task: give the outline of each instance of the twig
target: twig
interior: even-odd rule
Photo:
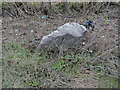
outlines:
[[[98,56],[98,57],[95,56],[91,59],[94,61],[101,57],[102,56],[108,53],[109,53],[114,49],[118,48],[118,45],[117,47],[110,49]]]
[[[111,52],[113,49],[118,48],[118,45],[117,47],[110,49],[98,56],[97,55],[95,56],[91,59],[81,64],[81,67],[87,63],[89,62],[93,63],[95,61],[99,58],[106,54]],[[96,56],[97,56],[97,57],[96,58]]]

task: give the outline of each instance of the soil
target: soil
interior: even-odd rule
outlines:
[[[41,19],[39,18],[40,16],[37,17],[33,16],[25,18],[22,18],[20,17],[16,19],[12,19],[9,17],[4,17],[3,19],[2,34],[3,52],[7,52],[9,48],[7,48],[4,46],[6,43],[13,42],[17,43],[21,45],[26,49],[32,50],[35,49],[38,44],[31,44],[32,40],[37,39],[41,40],[42,36],[49,34],[53,31],[54,31],[60,26],[67,22],[73,21],[76,22],[81,23],[87,20],[87,18],[91,18],[92,17],[96,23],[95,29],[94,31],[90,33],[90,37],[94,37],[96,35],[97,45],[99,46],[94,47],[90,47],[91,50],[101,50],[99,51],[104,52],[108,49],[115,46],[116,47],[117,45],[115,44],[118,38],[117,28],[118,26],[118,15],[117,17],[118,12],[117,10],[111,9],[107,11],[106,11],[103,13],[98,14],[98,15],[93,13],[89,15],[85,15],[81,17],[79,17],[79,15],[74,16],[76,17],[67,18],[69,19],[65,21],[65,17],[66,18],[68,17],[60,16],[52,16],[48,18],[48,17],[45,19]],[[57,60],[49,60],[49,58],[45,60],[44,60],[42,64],[45,68],[41,70],[51,70],[49,71],[41,71],[42,72],[49,72],[50,76],[52,76],[52,73],[54,77],[51,77],[43,79],[44,75],[40,75],[42,76],[38,79],[37,79],[40,83],[39,82],[39,87],[63,87],[82,88],[95,88],[102,87],[102,85],[100,85],[100,79],[103,80],[101,79],[103,78],[99,78],[100,74],[90,70],[88,70],[85,68],[76,68],[82,70],[83,70],[82,74],[76,75],[74,74],[74,70],[72,75],[64,75],[64,70],[60,71],[57,71],[51,68],[49,64],[46,63],[54,64]],[[33,86],[26,86],[24,81],[19,82],[15,81],[18,83],[18,86],[16,84],[16,87],[31,87]],[[84,42],[89,43],[91,38],[88,37],[88,40],[86,36],[87,41]],[[21,80],[25,80],[24,78],[27,76],[28,78],[27,74],[26,76],[23,75]],[[8,60],[6,60],[7,64],[11,62],[7,62]],[[39,66],[39,63],[37,63],[38,67],[42,66]],[[40,72],[40,69],[38,68],[39,72]],[[27,66],[27,62],[25,62],[26,64]],[[94,55],[92,56],[95,56],[95,52]],[[41,79],[42,81],[38,80]],[[13,63],[15,62],[13,61],[12,61]],[[98,34],[99,32],[99,36]],[[54,79],[55,77],[55,81]],[[42,82],[43,80],[43,84]]]

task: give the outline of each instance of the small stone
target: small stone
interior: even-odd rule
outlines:
[[[16,32],[20,31],[18,30],[18,29],[14,31]]]
[[[106,36],[101,36],[103,38]]]
[[[35,31],[31,30],[31,34],[32,33]]]
[[[94,51],[90,50],[88,51],[91,53]]]
[[[85,42],[83,42],[83,45],[85,45]]]

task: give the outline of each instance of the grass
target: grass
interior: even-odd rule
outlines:
[[[113,77],[109,77],[103,76],[104,77],[100,77],[99,81],[100,85],[100,87],[105,88],[118,88],[118,79]]]
[[[37,78],[42,72],[40,70],[36,71],[36,69],[41,69],[37,66],[39,62],[40,66],[41,64],[45,67],[49,67],[51,65],[46,66],[41,62],[47,63],[45,62],[49,59],[51,60],[55,57],[53,57],[50,59],[47,53],[45,53],[41,55],[37,53],[30,53],[30,51],[31,50],[27,49],[19,43],[13,42],[11,42],[11,41],[4,44],[3,53],[3,59],[5,63],[4,69],[5,68],[4,74],[4,78],[3,87],[12,87],[21,85],[21,79],[26,76],[25,85],[24,87],[38,87],[41,82],[43,81],[37,80],[39,79],[34,77],[36,76],[31,74],[35,73],[36,74],[37,72]],[[51,64],[53,69],[58,72],[60,72],[62,71],[65,76],[70,76],[74,75],[78,76],[82,78],[86,78],[84,74],[84,73],[78,70],[80,64],[86,62],[84,61],[88,61],[93,57],[88,53],[83,53],[79,54],[79,53],[75,55],[76,54],[70,53],[72,54],[68,54],[62,57],[57,61],[56,62]],[[89,67],[90,69],[90,71],[94,71],[94,73],[104,73],[105,71],[104,63],[98,62],[91,64],[86,64],[87,68]],[[116,87],[117,85],[116,81],[113,79],[110,80],[111,83],[113,83],[106,86],[107,87]],[[49,76],[48,75],[48,72],[44,72],[44,77],[45,77],[44,79]],[[114,53],[118,53],[117,49],[113,50]],[[19,81],[17,82],[19,83],[11,83],[15,81],[15,82]],[[46,74],[47,74],[46,77],[45,75]],[[98,67],[93,67],[96,66]],[[20,76],[23,75],[22,77]],[[102,88],[102,83],[101,86]],[[101,80],[100,82],[102,82]],[[45,81],[44,83],[46,83]],[[7,50],[4,50],[5,49]]]
[[[113,49],[112,53],[116,55],[117,57],[119,54],[119,50],[120,49],[117,48]]]
[[[35,87],[38,87],[38,82],[34,81],[36,80],[32,80],[25,83],[29,86]]]
[[[40,5],[40,2],[28,2],[28,4],[38,6]]]
[[[18,24],[12,27],[17,29],[18,28],[25,27],[25,26]]]
[[[112,51],[112,54],[108,53],[97,60],[96,61],[92,60],[93,62],[90,62],[91,60],[94,56],[98,57],[99,56],[103,53],[100,49],[99,46],[97,48],[96,44],[91,45],[88,49],[93,50],[90,48],[96,46],[95,50],[99,50],[98,51],[94,51],[89,54],[90,52],[85,51],[85,53],[79,53],[79,52],[75,55],[74,53],[68,54],[60,58],[61,59],[55,58],[58,56],[55,56],[56,52],[52,53],[51,51],[41,54],[30,52],[30,50],[25,46],[28,46],[28,42],[25,41],[27,45],[24,46],[18,42],[20,41],[21,43],[21,37],[19,41],[15,38],[14,40],[16,41],[12,42],[7,42],[12,38],[13,40],[14,34],[13,32],[9,37],[11,38],[5,41],[5,44],[3,46],[3,65],[4,63],[3,70],[3,87],[11,88],[15,87],[18,88],[25,87],[23,88],[36,87],[41,87],[39,86],[47,87],[47,83],[49,88],[58,79],[59,79],[64,82],[61,78],[62,76],[65,80],[66,84],[66,77],[70,78],[71,82],[69,83],[73,83],[72,80],[76,78],[77,77],[81,78],[80,84],[78,81],[78,85],[82,84],[83,83],[89,84],[89,80],[96,78],[97,74],[101,75],[106,74],[107,74],[106,70],[106,66],[105,68],[104,65],[109,58],[110,56],[110,59],[113,54],[117,55],[118,53],[118,49]],[[63,20],[59,20],[59,18],[55,17],[54,18],[56,19],[47,18],[51,21],[49,22],[47,21],[42,19],[40,14],[35,13],[39,15],[37,17],[33,17],[29,20],[26,21],[31,21],[31,19],[35,22],[39,22],[40,23],[27,22],[24,23],[25,25],[18,24],[13,26],[13,30],[19,27],[20,31],[24,32],[24,27],[26,31],[27,31],[25,37],[27,39],[34,39],[31,37],[35,36],[39,37],[46,34],[52,30],[55,25],[55,28],[59,26],[59,23],[63,24]],[[95,43],[99,42],[99,37],[102,36],[102,32],[105,35],[109,36],[114,39],[115,38],[111,36],[116,33],[113,32],[115,28],[111,28],[110,33],[109,30],[109,25],[107,25],[111,19],[106,15],[108,14],[103,14],[103,15],[96,17],[98,16],[87,16],[86,18],[92,20],[90,19],[97,21],[95,32],[100,31],[100,32],[96,38]],[[116,78],[106,77],[100,77],[99,81],[100,83],[100,87],[112,88],[117,87],[118,84]],[[67,6],[68,10],[66,14],[72,16],[73,13],[73,19],[75,14],[75,17],[78,9],[79,13],[83,11],[79,8],[83,8],[84,4],[85,3],[71,3],[73,4]],[[64,11],[64,7],[58,3],[58,6],[53,7],[52,9],[56,11],[55,15],[57,12],[61,12]],[[29,3],[31,7],[32,6],[37,6],[41,7],[39,3]],[[37,34],[31,33],[33,34],[28,33],[30,32],[28,31],[32,29],[37,31]],[[3,37],[7,37],[7,33],[9,36],[9,32],[8,34],[6,29],[5,36],[3,32]],[[110,66],[107,66],[113,69],[115,68],[112,67],[112,63],[108,63]],[[57,85],[61,86],[61,82],[57,81],[59,82],[55,83]],[[109,60],[115,62],[115,57]],[[77,19],[83,20],[85,19],[81,17],[79,18],[74,18]],[[50,27],[50,30],[49,30],[45,28],[47,24],[48,25],[47,27]],[[63,16],[61,14],[61,19],[64,18],[64,13]],[[106,25],[107,26],[102,27],[102,23]],[[87,64],[83,65],[83,63],[89,61]],[[104,22],[101,22],[102,20],[101,21],[102,17]],[[88,82],[85,82],[86,79],[88,79]],[[43,24],[42,20],[43,21],[45,22]],[[85,5],[88,6],[87,3]],[[54,17],[54,13],[53,11],[53,15]],[[89,42],[85,44],[89,44]],[[24,20],[21,21],[24,22]],[[55,21],[55,22],[52,21],[56,20]],[[92,37],[94,36],[93,34]],[[24,36],[19,36],[22,37]],[[89,41],[92,42],[94,41]],[[103,49],[105,48],[104,46]],[[102,62],[97,62],[100,61]]]
[[[93,16],[88,16],[87,19],[90,20],[94,20],[96,18]]]
[[[71,70],[69,70],[63,74],[66,76],[71,76],[72,74]]]
[[[110,23],[106,20],[104,20],[104,24],[107,25]]]
[[[77,71],[76,74],[78,76],[82,75],[81,74],[81,72]]]
[[[60,70],[61,70],[67,66],[67,65],[66,61],[62,60],[58,62],[53,65],[53,67],[54,69],[59,71]]]
[[[89,72],[93,74],[94,72],[94,74],[98,73],[101,75],[106,74],[106,70],[104,66],[104,63],[98,62],[98,61],[102,61],[106,58],[104,57],[98,58],[102,60],[95,61],[97,62],[93,63],[90,63],[92,62],[86,64],[81,67],[81,64],[87,61],[90,61],[95,55],[96,57],[98,56],[102,54],[103,53],[99,50],[99,46],[98,48],[97,51],[91,53],[93,54],[89,54],[89,52],[81,53],[77,53],[76,55],[73,53],[65,55],[59,59],[58,59],[53,56],[52,57],[53,53],[51,51],[41,54],[35,53],[31,53],[29,49],[25,48],[26,47],[20,44],[21,43],[12,42],[8,42],[4,44],[4,46],[6,50],[3,51],[3,59],[5,63],[5,65],[3,68],[5,69],[4,74],[3,88],[4,87],[37,87],[42,86],[45,82],[47,85],[47,79],[52,81],[55,77],[56,79],[56,73],[57,75],[60,71],[60,76],[62,73],[63,77],[68,77],[75,76],[79,77],[83,79],[88,79],[92,77],[91,75],[89,78]],[[100,83],[101,83],[100,87],[117,87],[118,83],[117,85],[116,79],[110,79],[106,77],[107,78],[100,78]],[[104,23],[107,24],[108,24],[108,16],[104,16]],[[118,54],[118,49],[112,50],[113,54]],[[35,17],[31,18],[35,21],[36,18],[40,21],[42,20],[39,15],[39,17],[34,18]],[[28,24],[30,25],[25,27],[34,27],[34,24]],[[88,19],[94,19],[94,17],[92,16],[88,16]],[[53,23],[46,22],[45,26],[48,25],[52,24]],[[22,28],[23,26],[16,25],[16,28]],[[106,84],[106,80],[109,79],[108,82],[110,84]],[[53,58],[55,60],[56,58],[56,61],[52,62]],[[87,73],[81,70],[89,71]],[[104,30],[104,34],[108,34],[105,32]],[[96,78],[94,75],[93,76],[93,78]],[[40,30],[42,30],[42,26],[41,28]],[[106,86],[104,84],[105,82]],[[39,32],[41,31],[37,31]],[[93,59],[92,61],[94,61]],[[112,66],[111,64],[110,66]],[[62,12],[62,9],[61,10]],[[44,25],[43,26],[44,28]],[[108,36],[109,38],[109,35]],[[26,82],[23,82],[24,81]],[[49,88],[49,85],[48,86]]]
[[[6,46],[8,48],[7,52],[2,52],[6,55],[3,56],[8,57],[14,59],[19,59],[17,58],[22,59],[36,58],[33,60],[38,60],[45,59],[46,55],[46,54],[42,56],[39,55],[35,53],[30,53],[30,51],[28,49],[24,48],[25,47],[21,45],[21,44],[13,42],[5,44],[5,48]]]
[[[6,47],[7,51],[4,51],[3,49],[3,60],[5,71],[3,72],[4,74],[3,81],[4,79],[3,86],[4,87],[13,87],[19,83],[14,83],[14,84],[11,82],[16,81],[21,82],[21,78],[27,76],[26,77],[26,79],[29,79],[27,80],[26,81],[26,85],[34,87],[37,87],[38,85],[38,83],[34,80],[31,79],[34,77],[36,76],[33,76],[31,77],[27,75],[27,72],[32,73],[37,73],[35,68],[37,68],[37,63],[45,59],[46,58],[45,55],[41,56],[37,55],[39,54],[34,53],[30,53],[30,51],[23,47],[21,44],[13,42],[8,42],[10,43],[6,43],[4,46]],[[25,75],[23,76],[21,77],[21,75]]]
[[[61,72],[59,71],[64,71],[64,75],[67,76],[76,75],[80,77],[85,78],[84,74],[80,71],[78,70],[79,68],[80,63],[84,63],[82,62],[89,60],[91,57],[89,55],[83,54],[74,55],[73,53],[66,55],[62,57],[61,58],[60,60],[53,64],[53,67],[55,70]]]
[[[105,70],[104,63],[100,62],[93,62],[95,63],[88,64],[85,66],[89,67],[90,70],[98,73],[105,73]]]
[[[109,18],[108,16],[104,16],[104,24],[107,25],[109,24],[109,20],[108,22]]]

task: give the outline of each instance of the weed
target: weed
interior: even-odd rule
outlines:
[[[104,24],[106,25],[110,23],[106,20],[104,20]]]
[[[104,16],[104,23],[105,25],[109,24],[108,19],[110,18],[108,16]]]
[[[108,20],[108,16],[104,16],[104,19],[107,20]]]
[[[77,76],[80,76],[81,74],[82,73],[78,71],[76,72]]]
[[[53,68],[59,71],[66,67],[67,65],[67,63],[63,60],[62,60],[58,62],[53,65],[55,67]]]
[[[28,82],[25,83],[29,86],[36,87],[38,86],[38,82],[34,81],[36,80],[32,80]]]

